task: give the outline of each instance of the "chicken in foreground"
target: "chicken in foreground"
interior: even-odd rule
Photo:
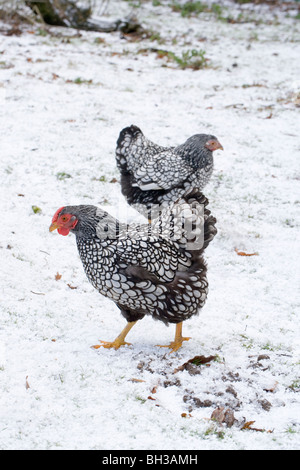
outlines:
[[[130,205],[134,205],[136,209],[150,220],[149,212],[154,205],[163,206],[175,201],[179,198],[188,195],[193,190],[201,191],[210,179],[213,169],[213,151],[224,148],[214,135],[200,134],[194,135],[181,145],[174,147],[163,147],[156,144],[147,139],[139,127],[132,125],[121,130],[117,143],[116,152],[116,162],[121,175],[121,190]]]
[[[94,347],[117,348],[126,344],[125,339],[130,330],[137,321],[148,315],[165,323],[176,323],[175,339],[168,347],[173,351],[177,351],[185,340],[189,339],[182,336],[182,322],[198,313],[205,303],[208,291],[207,268],[203,256],[203,251],[216,234],[215,219],[205,207],[206,198],[202,195],[202,204],[192,204],[192,201],[182,200],[165,210],[161,218],[153,221],[152,225],[128,225],[120,222],[101,209],[90,205],[66,206],[57,210],[52,220],[50,231],[58,230],[59,235],[67,236],[70,232],[75,234],[80,257],[89,281],[100,293],[114,301],[127,321],[127,325],[113,342],[104,342]]]

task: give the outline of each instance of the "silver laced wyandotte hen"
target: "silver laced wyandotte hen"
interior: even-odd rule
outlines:
[[[127,321],[127,325],[113,342],[102,342],[94,348],[102,347],[118,349],[122,345],[131,344],[125,342],[125,337],[136,322],[148,314],[166,324],[171,323],[176,324],[175,339],[167,347],[176,352],[187,338],[182,336],[182,322],[197,314],[204,305],[208,292],[207,267],[203,257],[204,250],[216,234],[216,220],[205,207],[206,197],[194,194],[195,197],[182,199],[166,209],[158,219],[153,220],[151,224],[129,224],[121,223],[109,214],[101,209],[91,205],[66,206],[57,210],[52,220],[50,231],[57,229],[59,234],[66,236],[70,232],[75,234],[79,253],[87,278],[100,293],[109,298],[116,304]]]
[[[213,169],[213,151],[224,148],[214,135],[200,134],[193,135],[184,143],[175,147],[163,147],[152,142],[146,138],[139,127],[132,125],[122,130],[117,141],[116,154],[116,163],[121,175],[121,190],[129,205],[133,205],[141,213],[151,219],[150,209],[155,205],[163,206],[189,194],[196,189],[200,192],[210,179]]]

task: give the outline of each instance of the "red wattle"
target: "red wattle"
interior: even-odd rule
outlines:
[[[64,236],[67,236],[68,235],[70,230],[67,228],[62,227],[57,229],[58,233]]]

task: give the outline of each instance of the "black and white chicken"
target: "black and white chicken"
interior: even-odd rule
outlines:
[[[176,200],[189,194],[194,190],[201,191],[210,179],[213,169],[213,151],[224,148],[214,135],[200,134],[193,135],[184,143],[176,147],[163,147],[152,142],[146,138],[139,127],[132,125],[122,130],[117,141],[116,154],[116,162],[121,175],[121,190],[128,203],[150,219],[149,212],[152,206],[164,206]]]
[[[205,207],[207,200],[204,196],[194,193],[194,197],[182,199],[172,206],[166,208],[161,217],[152,221],[152,224],[128,225],[120,222],[101,209],[90,205],[67,206],[59,208],[53,217],[49,231],[57,229],[59,234],[66,236],[70,232],[75,234],[80,257],[88,279],[97,290],[116,304],[127,321],[127,325],[113,342],[103,342],[95,347],[117,348],[126,344],[125,337],[136,322],[147,315],[164,322],[176,324],[175,340],[167,347],[176,352],[181,346],[183,341],[189,339],[182,336],[182,322],[197,314],[204,304],[208,293],[207,267],[203,257],[204,250],[216,234],[215,219]]]

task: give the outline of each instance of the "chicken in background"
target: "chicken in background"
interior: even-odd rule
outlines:
[[[193,190],[201,191],[209,181],[213,170],[213,152],[219,149],[224,150],[216,136],[204,134],[197,134],[191,137],[184,143],[176,147],[162,147],[148,140],[138,126],[132,125],[121,130],[117,143],[116,152],[116,162],[121,175],[121,190],[128,203],[133,206],[151,221],[151,206],[164,206],[180,198],[189,195]]]

